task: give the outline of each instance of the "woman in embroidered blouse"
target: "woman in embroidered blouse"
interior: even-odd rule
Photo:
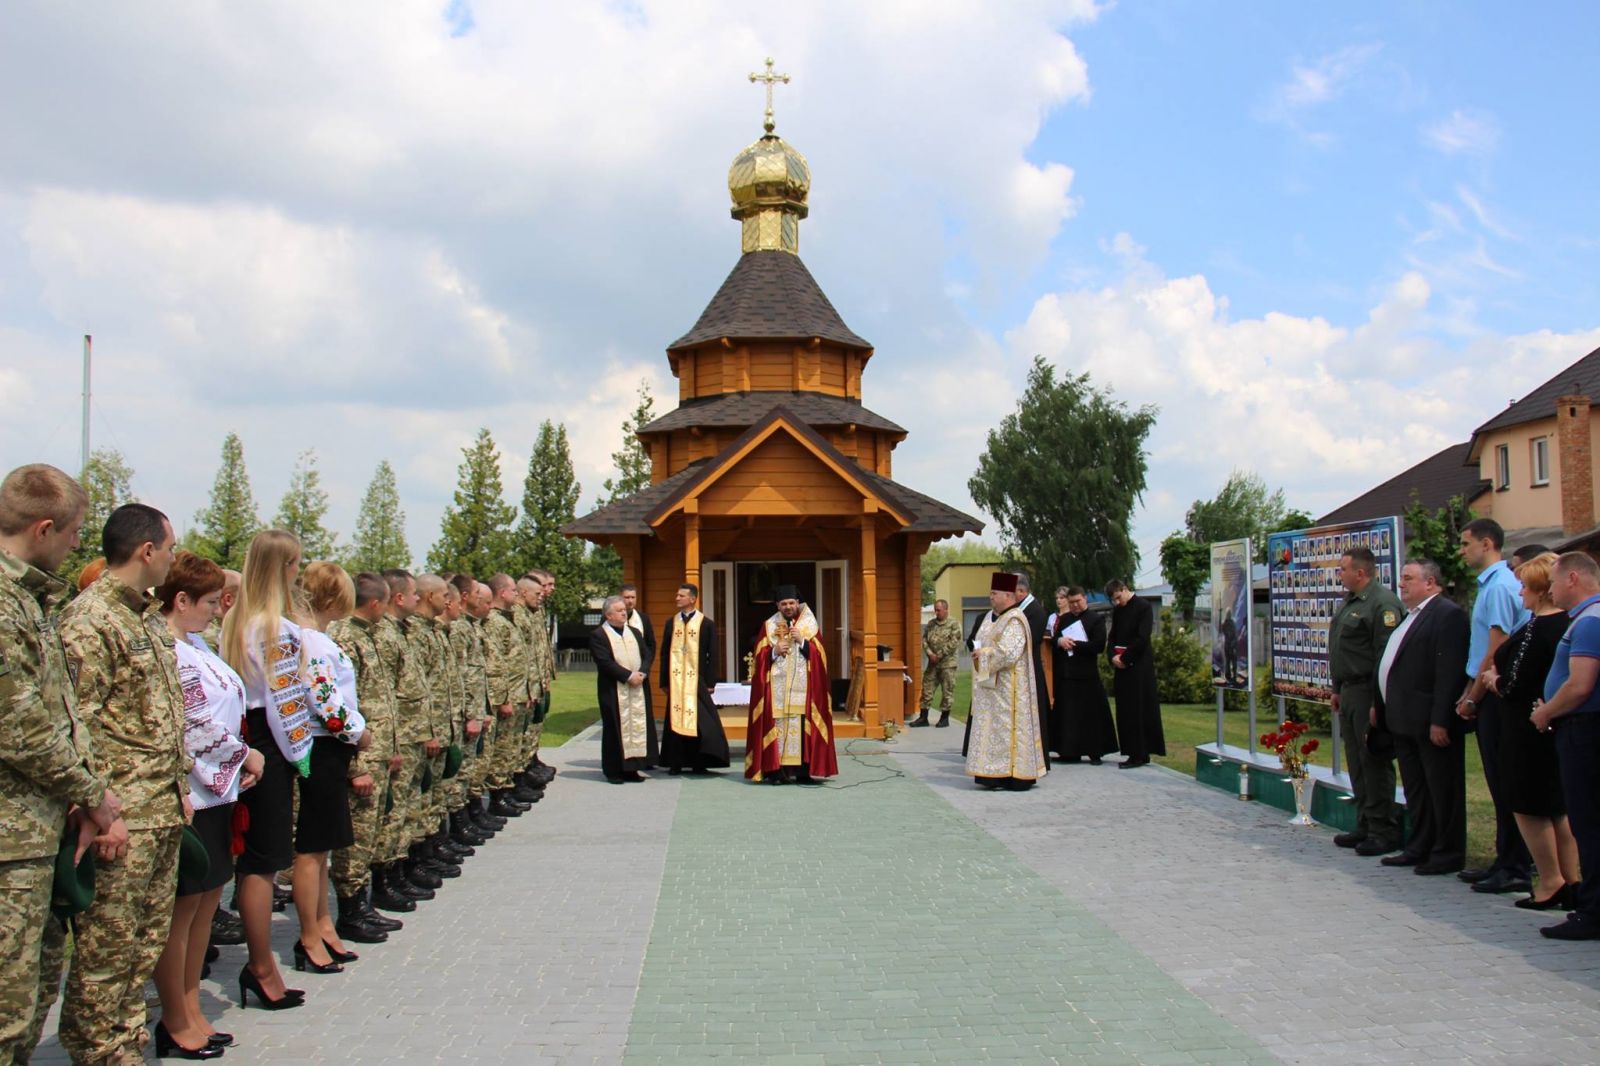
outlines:
[[[368,746],[363,718],[358,711],[354,666],[326,632],[328,625],[353,613],[355,598],[354,582],[338,564],[318,561],[307,566],[300,580],[305,602],[300,618],[304,653],[304,675],[310,700],[312,744],[309,776],[300,778],[293,872],[293,896],[301,927],[296,963],[319,972],[336,972],[344,962],[356,961],[337,934],[328,908],[330,851],[352,845],[354,838],[348,796],[350,764],[356,752]],[[373,787],[369,776],[364,787]]]
[[[239,791],[252,786],[263,768],[263,754],[249,748],[243,740],[244,688],[236,673],[207,646],[199,635],[221,611],[220,598],[225,574],[214,562],[180,551],[165,583],[156,590],[163,616],[174,637],[184,706],[184,745],[194,764],[189,776],[189,798],[195,811],[192,828],[206,846],[210,867],[204,879],[179,878],[170,934],[153,976],[162,1004],[161,1027],[169,1040],[188,1052],[231,1045],[231,1035],[218,1033],[208,1022],[199,1005],[199,983],[215,914],[224,886],[233,878],[231,819]]]
[[[307,693],[301,680],[302,652],[298,627],[286,617],[292,612],[292,585],[299,571],[301,551],[297,537],[281,529],[258,532],[247,550],[238,599],[223,621],[222,656],[238,672],[245,685],[246,739],[265,756],[261,779],[239,802],[248,813],[243,852],[237,860],[239,914],[245,929],[249,960],[239,975],[241,1005],[247,1005],[246,992],[253,992],[265,1008],[278,1009],[301,1005],[304,991],[287,989],[271,946],[273,878],[293,863],[292,834],[293,778],[308,772],[311,741]]]

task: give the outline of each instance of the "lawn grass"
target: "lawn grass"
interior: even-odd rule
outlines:
[[[552,703],[543,728],[540,741],[541,746],[558,747],[598,720],[598,707],[594,671],[568,671],[558,675],[552,687]]]

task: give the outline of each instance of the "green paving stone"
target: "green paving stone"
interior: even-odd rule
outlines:
[[[841,789],[751,786],[736,775],[682,781],[655,917],[631,1022],[625,1061],[629,1064],[746,1056],[772,1062],[861,1064],[883,1062],[1039,1062],[1194,1063],[1218,1054],[1233,1061],[1275,1062],[1260,1045],[1230,1024],[913,777],[884,779],[892,758],[842,759]]]

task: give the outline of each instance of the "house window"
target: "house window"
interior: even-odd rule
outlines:
[[[1503,444],[1497,446],[1495,450],[1495,486],[1497,490],[1504,490],[1510,488],[1510,470],[1509,445]]]
[[[1536,486],[1548,485],[1549,481],[1549,437],[1539,437],[1531,440],[1531,450],[1532,484]]]

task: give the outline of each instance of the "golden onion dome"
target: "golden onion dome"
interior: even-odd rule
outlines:
[[[798,221],[808,215],[807,199],[811,180],[809,167],[803,155],[775,134],[769,132],[737,154],[730,167],[728,181],[732,205],[731,216],[743,224],[743,251],[774,250],[798,252]]]

